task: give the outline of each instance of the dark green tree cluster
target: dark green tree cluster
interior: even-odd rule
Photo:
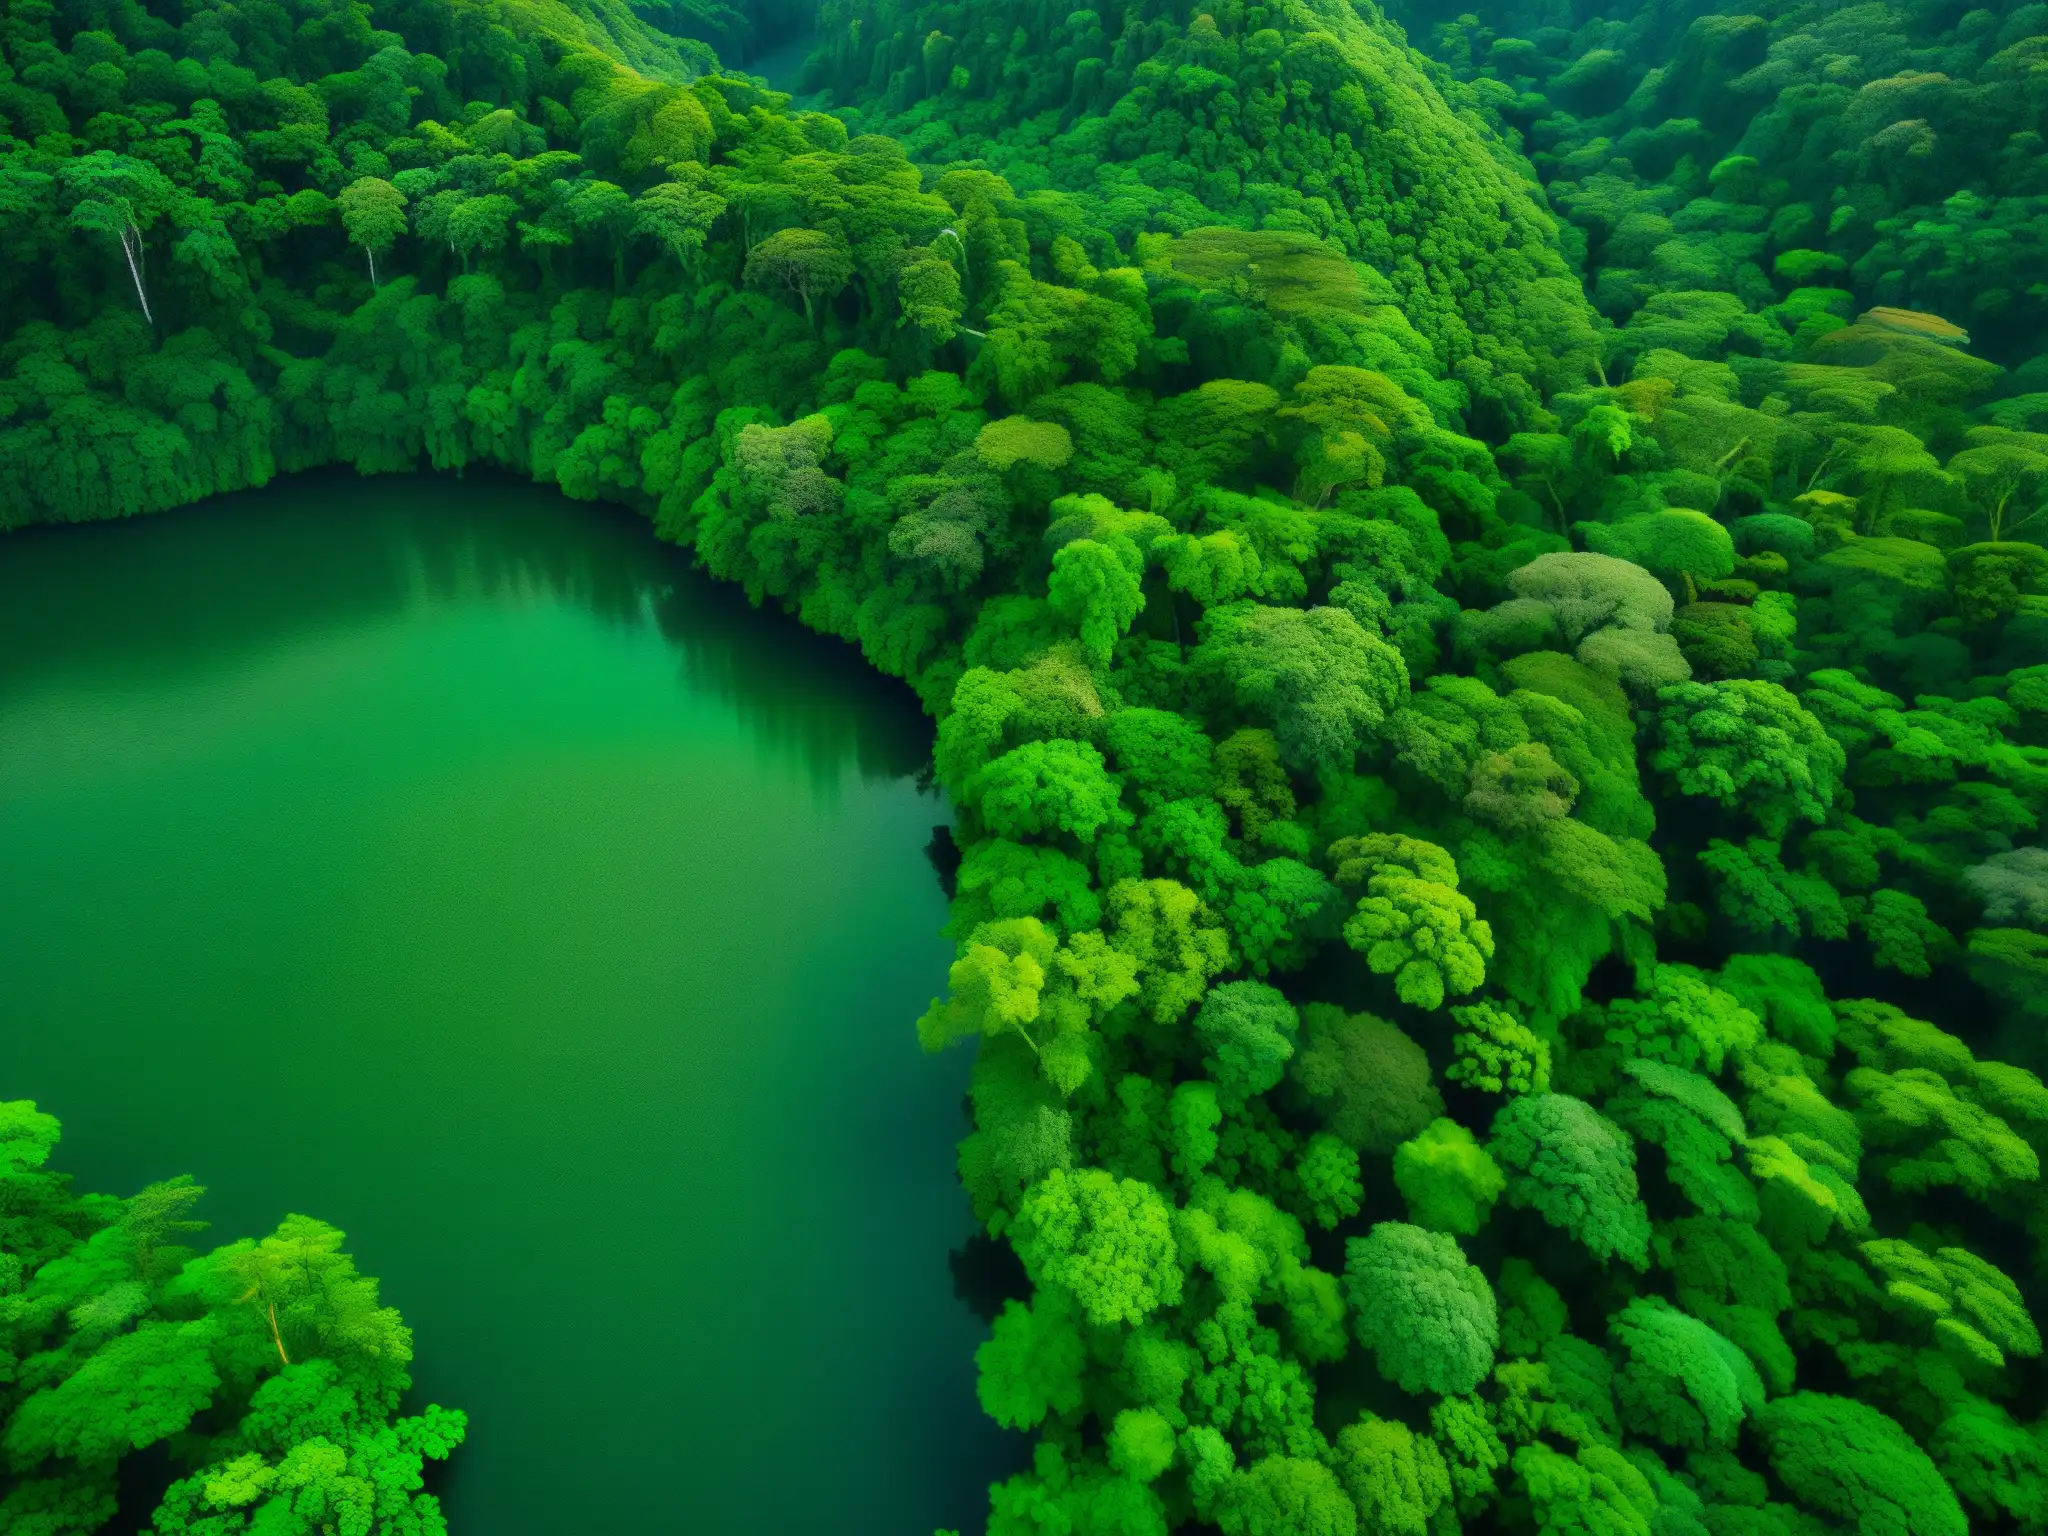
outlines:
[[[1987,336],[2001,361],[2018,364],[2040,353],[2048,304],[2040,273],[2048,256],[2048,100],[2039,88],[2048,17],[2026,0],[1984,6],[1845,3],[1738,6],[1508,4],[1477,16],[1424,2],[1402,13],[1471,91],[1470,100],[1528,150],[1584,264],[1594,302],[1618,323],[1670,291],[1731,293],[1770,319],[1752,340],[1764,342],[1847,320],[1851,302],[1935,311]],[[2027,387],[2048,387],[2037,366]]]
[[[899,138],[915,158],[935,165],[970,159],[1003,173],[1047,226],[1110,238],[1126,249],[1145,232],[1184,233],[1216,224],[1329,239],[1365,267],[1377,303],[1397,305],[1438,368],[1479,400],[1518,418],[1538,403],[1540,392],[1588,375],[1596,353],[1590,317],[1559,251],[1557,229],[1521,166],[1469,111],[1454,110],[1431,84],[1426,64],[1369,10],[1342,0],[1270,0],[1270,4],[1120,1],[1067,13],[1026,0],[824,0],[807,81],[860,108],[858,122]]]
[[[447,1529],[434,1495],[422,1491],[425,1462],[443,1460],[465,1439],[465,1414],[435,1406],[400,1417],[413,1335],[341,1248],[343,1233],[309,1217],[289,1215],[273,1235],[198,1252],[186,1242],[207,1225],[190,1214],[204,1191],[187,1177],[151,1185],[130,1199],[73,1192],[69,1178],[49,1166],[60,1123],[28,1101],[0,1103],[0,1527],[11,1536],[60,1536],[97,1530],[115,1515],[122,1460],[144,1450],[168,1456],[173,1478],[152,1518],[158,1536],[327,1536],[437,1536]]]
[[[1025,1273],[978,1358],[984,1406],[1038,1440],[1032,1467],[993,1491],[992,1536],[1430,1532],[1961,1536],[1969,1522],[2048,1529],[2038,1290],[2048,901],[2038,824],[2048,809],[2048,420],[1944,318],[1805,282],[1806,299],[1662,279],[1614,325],[1555,297],[1512,160],[1361,15],[1300,8],[1132,15],[1078,52],[1057,99],[1035,107],[1050,14],[964,7],[906,86],[897,14],[828,14],[819,70],[869,59],[861,106],[808,112],[742,75],[636,68],[601,16],[444,1],[16,2],[3,20],[0,507],[8,524],[146,512],[321,463],[375,472],[488,463],[638,509],[709,568],[908,681],[938,721],[935,772],[957,811],[956,960],[919,1038],[976,1047],[962,1183]],[[1206,181],[1223,129],[1164,103],[1183,89],[1244,113],[1244,164],[1294,190],[1344,171],[1326,218]],[[938,104],[980,137],[900,139],[865,130]],[[1479,223],[1440,212],[1483,185],[1499,194]],[[1519,249],[1538,288],[1495,279]]]

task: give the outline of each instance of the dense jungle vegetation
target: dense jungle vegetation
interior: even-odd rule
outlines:
[[[1747,12],[1509,0],[1491,14],[1384,17],[1364,0],[822,1],[804,108],[715,64],[793,26],[787,7],[506,0],[11,0],[0,23],[0,523],[147,513],[324,463],[373,472],[488,463],[641,510],[707,567],[908,681],[938,721],[936,772],[958,814],[951,984],[917,1026],[927,1048],[977,1044],[962,1183],[1019,1276],[977,1361],[987,1411],[1037,1439],[1031,1467],[992,1490],[994,1536],[1443,1536],[1462,1527],[1556,1536],[1941,1536],[2048,1529],[2048,1377],[2030,1301],[2044,1292],[2048,1126],[2048,514],[2048,4],[1775,2]],[[80,1198],[44,1166],[56,1124],[22,1104],[0,1121],[0,1529],[56,1536],[106,1521],[123,1456],[163,1446],[178,1469],[157,1532],[438,1532],[420,1465],[461,1438],[458,1414],[396,1418],[410,1339],[316,1222],[198,1255],[178,1246],[193,1185]]]

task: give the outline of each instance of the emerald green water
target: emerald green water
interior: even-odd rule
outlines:
[[[922,850],[944,807],[915,781],[930,740],[912,701],[848,654],[696,577],[636,521],[506,481],[307,480],[134,524],[29,531],[0,545],[0,1097],[33,1098],[65,1120],[63,1164],[85,1187],[125,1192],[181,1170],[198,1176],[222,1241],[301,1210],[335,1222],[417,1332],[419,1395],[467,1408],[473,1431],[442,1488],[457,1533],[917,1532],[978,1523],[987,1483],[1014,1455],[974,1406],[971,1353],[985,1331],[954,1294],[947,1258],[971,1224],[952,1172],[965,1062],[922,1057],[911,1024],[944,978],[943,900]]]

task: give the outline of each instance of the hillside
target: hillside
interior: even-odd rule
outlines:
[[[489,465],[637,511],[708,570],[904,679],[938,723],[933,773],[955,816],[947,988],[916,1025],[925,1048],[976,1051],[960,1179],[1007,1286],[975,1364],[987,1412],[1036,1438],[1032,1466],[993,1489],[989,1536],[1445,1536],[1464,1528],[1522,1536],[1945,1536],[2048,1529],[2048,1382],[2033,1304],[2044,1272],[2048,950],[2048,432],[2030,267],[2043,7],[1900,19],[1876,5],[1751,17],[1648,12],[1511,36],[1445,20],[1434,65],[1341,5],[1243,7],[827,6],[812,111],[619,13],[436,0],[211,4],[15,0],[0,23],[0,527],[150,513],[321,465],[370,473]],[[160,1536],[312,1530],[291,1480],[338,1466],[318,1416],[267,1409],[330,1365],[393,1480],[349,1530],[439,1536],[418,1469],[457,1434],[396,1413],[397,1320],[351,1289],[365,1334],[305,1325],[297,1376],[228,1259],[152,1257],[177,1199],[74,1198],[42,1170],[56,1126],[12,1105],[1,1116],[0,1381],[1,1528],[49,1536],[99,1529],[122,1475],[175,1463]],[[1931,80],[1915,27],[1961,51]]]
[[[984,162],[1022,190],[1066,192],[1085,219],[1126,244],[1140,230],[1184,231],[1214,222],[1330,238],[1380,276],[1443,370],[1512,415],[1526,415],[1540,393],[1583,379],[1595,349],[1586,313],[1559,255],[1555,228],[1519,161],[1474,114],[1447,105],[1422,62],[1376,15],[1339,0],[1289,0],[1268,6],[1106,5],[1061,19],[1027,0],[906,4],[885,0],[824,0],[808,85],[860,108],[859,125],[892,134],[925,163]]]
[[[1988,355],[2024,373],[2014,392],[2048,388],[2038,356],[2048,335],[2048,96],[2040,88],[2048,45],[2048,10],[2015,0],[1974,8],[1829,1],[1821,4],[1767,4],[1702,14],[1695,6],[1586,6],[1563,18],[1551,7],[1496,7],[1481,21],[1450,6],[1416,6],[1403,17],[1477,93],[1491,118],[1526,146],[1571,234],[1598,308],[1621,323],[1660,290],[1687,289],[1735,293],[1750,310],[1771,306],[1787,284],[1851,293],[1838,315],[1877,304],[1941,313],[1978,335]]]

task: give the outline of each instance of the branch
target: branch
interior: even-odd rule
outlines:
[[[274,1341],[283,1364],[288,1367],[291,1363],[282,1340],[277,1321],[274,1301],[268,1305],[268,1318]]]

